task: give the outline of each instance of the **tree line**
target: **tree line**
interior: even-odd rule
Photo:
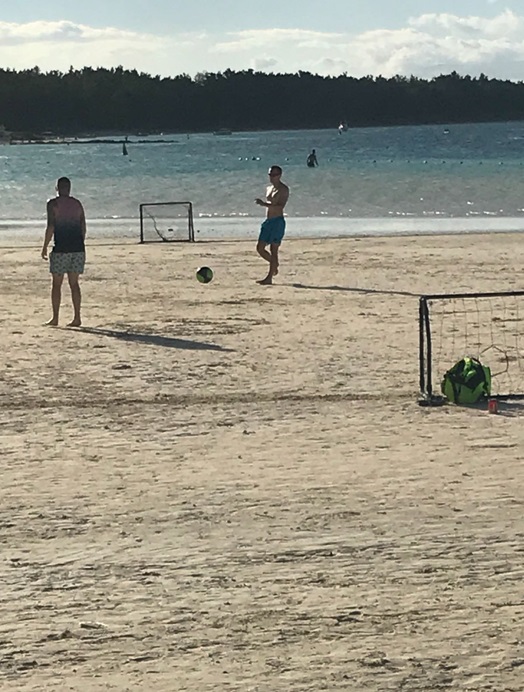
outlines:
[[[246,130],[333,128],[343,121],[350,127],[495,121],[524,119],[524,83],[492,79],[483,74],[478,77],[462,76],[455,72],[426,80],[410,76],[356,78],[346,74],[326,77],[302,71],[291,74],[269,74],[252,70],[199,73],[193,78],[185,74],[165,78],[119,67],[45,72],[37,67],[20,71],[0,68],[0,123],[11,133],[51,133],[59,135],[100,132],[150,133],[167,132],[203,132],[221,129]]]

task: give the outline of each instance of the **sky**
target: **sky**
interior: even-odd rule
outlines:
[[[323,75],[379,76],[412,75],[426,79],[453,71],[474,76],[484,72],[488,77],[518,81],[524,80],[524,0],[297,0],[275,2],[243,0],[74,0],[59,2],[55,0],[0,0],[0,67],[21,70],[37,66],[43,71],[120,66],[163,77],[187,74],[193,77],[199,73],[250,69],[276,73],[294,73],[301,70]]]

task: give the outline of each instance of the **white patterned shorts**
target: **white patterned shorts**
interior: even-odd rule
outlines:
[[[55,274],[77,273],[81,275],[84,271],[86,256],[86,252],[58,253],[52,251],[49,256],[50,262],[50,273]]]

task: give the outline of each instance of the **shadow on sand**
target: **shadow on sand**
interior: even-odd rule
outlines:
[[[524,415],[524,396],[520,395],[508,396],[500,395],[495,395],[492,397],[497,403],[495,411],[496,415],[510,417],[520,417]],[[431,399],[425,398],[419,399],[419,405],[424,407],[433,408],[437,408],[443,406],[448,406],[452,408],[466,410],[474,410],[487,413],[489,410],[488,403],[488,399],[484,398],[478,402],[470,404],[462,404],[456,405],[448,402],[444,396],[438,395],[434,395]],[[483,446],[490,446],[490,444],[482,445]]]
[[[225,352],[233,352],[233,349],[224,348],[215,344],[162,336],[159,335],[90,327],[80,327],[75,330],[81,332],[95,335],[109,337],[125,341],[141,343],[169,348],[183,349],[188,350],[205,350]]]
[[[417,294],[405,291],[385,290],[371,289],[352,287],[345,287],[336,285],[322,286],[306,285],[299,283],[293,283],[291,287],[302,289],[318,290],[341,291],[358,293],[369,294],[373,294],[396,295],[420,298],[420,294]]]
[[[519,417],[524,415],[524,402],[521,398],[517,399],[513,398],[503,398],[497,400],[497,406],[498,410],[497,415],[509,417]],[[482,410],[487,410],[487,403],[483,402]]]

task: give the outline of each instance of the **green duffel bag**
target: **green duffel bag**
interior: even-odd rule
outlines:
[[[491,372],[489,367],[482,365],[480,361],[471,357],[464,357],[445,373],[441,383],[441,390],[444,396],[451,402],[457,404],[472,404],[476,403],[482,399],[490,396],[491,392]]]

